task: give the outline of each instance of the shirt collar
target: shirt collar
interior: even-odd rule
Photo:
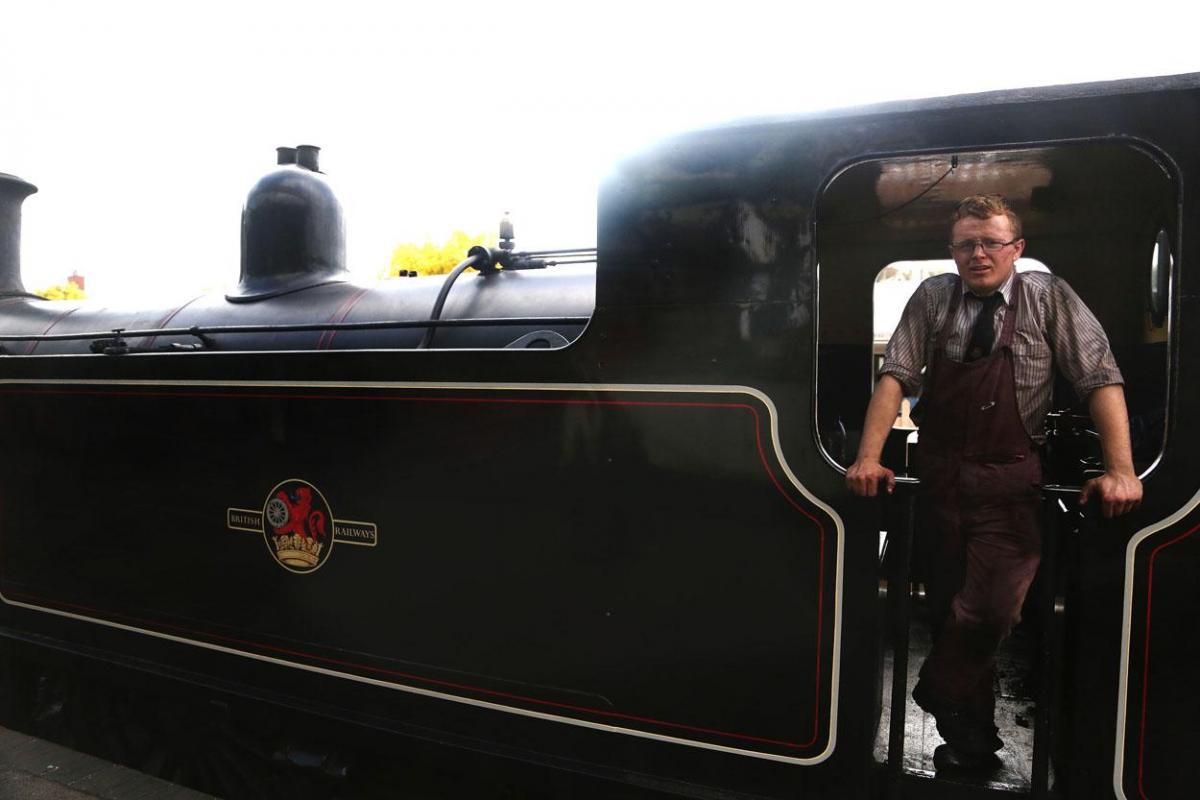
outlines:
[[[1010,305],[1016,271],[1015,266],[1013,271],[998,290],[1002,297],[1005,305]],[[972,294],[965,284],[960,278],[960,283],[963,295],[965,297]],[[976,298],[981,300],[984,298]]]

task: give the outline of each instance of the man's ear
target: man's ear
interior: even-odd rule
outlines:
[[[1016,240],[1013,245],[1015,253],[1014,259],[1019,258],[1022,256],[1025,244],[1025,240],[1023,238]]]

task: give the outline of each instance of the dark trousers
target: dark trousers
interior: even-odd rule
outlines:
[[[987,474],[973,474],[987,465],[964,464],[954,486],[927,496],[927,518],[930,522],[929,579],[934,645],[920,673],[924,689],[943,701],[967,707],[980,722],[992,723],[994,709],[994,657],[999,644],[1020,620],[1020,611],[1040,560],[1040,496],[1026,479],[998,498]],[[972,485],[980,482],[982,492],[971,491]]]

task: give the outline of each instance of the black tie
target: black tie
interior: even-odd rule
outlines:
[[[973,327],[964,358],[964,362],[970,362],[987,355],[991,352],[994,338],[994,328],[993,324],[996,308],[1002,300],[1002,294],[998,291],[984,298],[980,298],[982,307]]]

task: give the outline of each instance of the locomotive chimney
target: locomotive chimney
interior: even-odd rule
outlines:
[[[320,147],[313,145],[299,145],[296,149],[296,163],[305,168],[315,172],[319,172],[319,157]]]
[[[310,145],[277,148],[278,167],[259,180],[248,195],[242,213],[241,248],[241,272],[238,286],[225,297],[232,302],[251,302],[328,283],[348,280],[345,262],[345,241],[342,209],[325,176],[317,171],[317,147]]]
[[[19,295],[28,295],[24,288],[21,277],[20,259],[21,207],[24,199],[38,190],[35,186],[15,176],[0,173],[0,297]]]

